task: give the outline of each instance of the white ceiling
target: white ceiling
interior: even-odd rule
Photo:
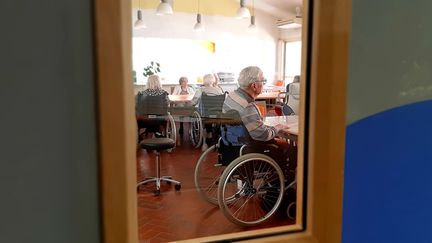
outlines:
[[[302,7],[302,4],[303,0],[246,0],[246,4],[251,7],[254,2],[254,4],[256,9],[258,9],[264,12],[266,12],[280,19],[285,19],[294,17],[296,14],[296,7]]]

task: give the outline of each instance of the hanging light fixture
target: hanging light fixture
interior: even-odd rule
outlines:
[[[168,2],[167,0],[161,0],[161,3],[158,5],[156,13],[158,15],[162,15],[173,14],[173,10],[171,6]]]
[[[250,24],[248,28],[251,29],[252,29],[256,28],[255,21],[255,11],[254,4],[254,0],[252,2],[252,14],[250,18]]]
[[[196,24],[194,26],[194,30],[198,32],[200,31],[204,31],[205,30],[204,26],[201,21],[202,20],[200,12],[200,0],[198,0],[197,19],[196,17],[197,21]]]
[[[240,7],[237,11],[236,17],[239,18],[249,18],[251,15],[248,8],[246,7],[245,6],[245,0],[240,0]]]
[[[138,0],[139,2],[139,8],[137,12],[137,19],[134,24],[134,28],[136,29],[140,29],[147,28],[146,24],[145,26],[143,19],[142,21],[142,14],[141,9],[140,0]]]
[[[247,27],[250,29],[255,29],[256,28],[255,21],[255,17],[253,14],[250,19],[250,25]]]
[[[200,31],[204,31],[205,30],[204,26],[201,22],[201,14],[198,13],[197,16],[197,22],[194,26],[194,30],[198,32]]]

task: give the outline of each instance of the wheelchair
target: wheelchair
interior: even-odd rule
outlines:
[[[220,95],[216,95],[212,96],[205,93],[203,93],[201,97],[199,102],[198,109],[193,112],[191,116],[191,124],[189,132],[191,144],[196,148],[200,147],[202,144],[206,142],[204,136],[205,132],[211,132],[216,136],[219,130],[217,125],[219,121],[218,120],[218,114],[221,114],[223,104],[227,93]]]
[[[194,174],[194,181],[197,191],[204,200],[214,205],[218,205],[227,219],[240,226],[254,226],[264,222],[274,215],[282,205],[286,206],[285,212],[290,219],[295,219],[296,187],[296,171],[297,163],[295,143],[289,148],[293,151],[288,151],[288,160],[278,149],[276,144],[261,142],[251,142],[250,138],[239,139],[239,143],[233,144],[227,143],[224,139],[227,135],[227,126],[222,124],[221,136],[216,144],[207,149],[200,157],[197,162]],[[240,129],[246,129],[241,125],[235,125]],[[246,140],[250,141],[241,146]]]
[[[140,140],[140,130],[144,128],[145,130],[144,134],[153,133],[157,137],[166,137],[172,139],[176,142],[176,127],[174,119],[168,110],[168,104],[166,95],[151,96],[145,95],[138,93],[136,99],[136,112],[138,128],[138,143]]]

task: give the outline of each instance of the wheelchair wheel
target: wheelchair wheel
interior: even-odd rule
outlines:
[[[194,178],[195,187],[202,198],[211,204],[218,205],[217,194],[219,179],[225,167],[219,164],[218,160],[219,154],[218,149],[219,145],[215,144],[202,153],[195,167]]]
[[[196,111],[193,112],[191,119],[191,126],[189,131],[190,135],[190,139],[194,147],[197,148],[201,146],[203,133],[202,129],[202,120],[200,114]]]
[[[176,127],[174,119],[172,116],[173,115],[168,114],[168,120],[167,122],[165,134],[167,138],[169,138],[175,141],[176,141],[176,135],[177,137],[176,131]]]
[[[229,164],[222,174],[218,188],[218,204],[225,216],[232,222],[241,226],[252,226],[260,224],[270,218],[276,211],[281,203],[284,192],[284,178],[282,170],[276,162],[266,155],[255,153],[251,153],[242,156],[236,159]]]
[[[169,138],[176,142],[176,127],[174,119],[171,114],[168,113],[168,119],[165,130],[165,137]],[[168,152],[172,152],[173,149],[169,149]]]

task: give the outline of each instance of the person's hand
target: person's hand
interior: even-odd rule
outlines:
[[[289,133],[289,129],[290,127],[288,125],[284,124],[277,124],[276,126],[275,124],[276,131],[278,136],[284,137],[288,135]]]

